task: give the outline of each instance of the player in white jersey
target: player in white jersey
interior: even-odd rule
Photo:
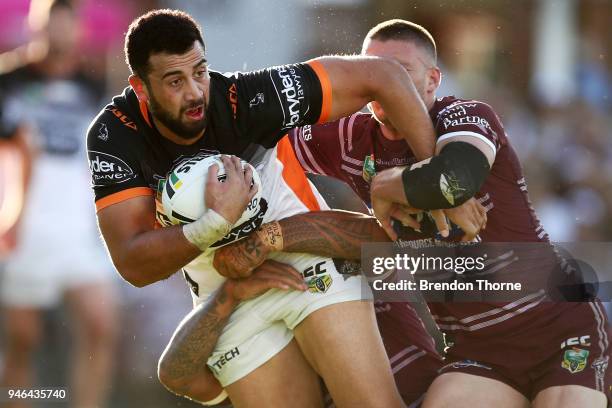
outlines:
[[[275,252],[268,258],[291,266],[305,278],[307,288],[305,292],[273,290],[241,304],[231,316],[220,337],[214,351],[208,361],[208,365],[224,387],[242,378],[283,349],[293,338],[293,329],[314,311],[329,305],[354,300],[371,300],[371,291],[361,275],[341,276],[336,269],[334,262],[331,258],[303,253]],[[300,199],[283,178],[284,163],[277,158],[277,148],[266,150],[258,162],[254,163],[261,180],[262,196],[257,204],[255,220],[251,220],[234,229],[228,236],[210,247],[183,268],[183,273],[190,284],[195,305],[212,301],[210,296],[215,294],[226,280],[213,266],[213,257],[219,243],[228,244],[251,232],[262,222],[267,223],[310,211],[307,205]],[[321,211],[330,209],[315,188],[306,181],[304,186],[316,201]]]
[[[206,191],[209,210],[200,218],[186,225],[155,229],[155,197],[166,174],[180,159],[203,152],[234,154],[255,163],[258,146],[269,149],[277,145],[277,157],[283,164],[282,179],[309,210],[321,209],[295,157],[291,166],[285,151],[291,151],[291,145],[279,143],[288,129],[303,124],[330,120],[354,111],[372,99],[381,101],[420,157],[428,157],[433,151],[432,126],[407,74],[397,63],[385,59],[332,57],[253,72],[224,75],[208,70],[201,33],[194,22],[182,12],[161,10],[146,14],[133,22],[126,37],[126,55],[133,72],[129,87],[101,112],[91,125],[88,135],[88,148],[100,228],[114,262],[122,276],[137,286],[144,286],[169,276],[196,258],[212,244],[228,233],[248,202],[248,176],[239,177],[239,164],[225,183],[211,182]],[[294,394],[289,386],[310,390],[295,371],[316,370],[324,379],[338,405],[402,406],[376,326],[371,302],[345,302],[340,299],[334,304],[311,313],[292,331],[297,339],[247,375],[226,387],[235,405],[283,406]],[[278,251],[316,253],[323,256],[357,256],[362,241],[374,237],[375,220],[359,215],[327,215],[324,233],[317,212],[310,212],[318,221],[311,223],[278,224],[283,242]],[[208,368],[191,361],[184,352],[179,380]],[[228,316],[213,324],[210,333],[218,336]],[[108,133],[107,141],[96,136],[104,129]],[[297,401],[304,406],[313,406],[312,399]],[[300,321],[299,317],[283,324],[290,326]],[[349,332],[354,334],[350,342],[343,342]],[[302,228],[310,228],[315,231],[304,235]],[[160,373],[178,372],[162,367]]]

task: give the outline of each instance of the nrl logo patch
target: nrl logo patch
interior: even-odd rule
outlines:
[[[107,141],[109,137],[107,126],[103,123],[100,123],[99,133],[98,134],[98,138],[104,141]]]
[[[566,369],[573,374],[583,371],[586,366],[587,360],[589,353],[590,352],[587,350],[574,347],[570,350],[566,350],[564,353],[564,357],[561,366]]]
[[[321,276],[316,276],[307,281],[307,284],[311,293],[324,293],[328,290],[331,285],[333,280],[332,280],[331,276],[327,275]]]

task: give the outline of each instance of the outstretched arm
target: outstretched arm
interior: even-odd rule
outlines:
[[[255,233],[236,243],[219,249],[215,252],[214,266],[220,274],[229,277],[248,276],[255,267],[263,262],[271,251],[275,251],[309,253],[322,256],[350,259],[360,259],[361,253],[361,244],[371,242],[388,242],[389,238],[374,218],[363,214],[337,210],[331,211],[318,211],[295,215],[281,220],[262,225]]]
[[[395,129],[405,138],[418,160],[426,159],[434,154],[435,136],[433,125],[424,103],[418,94],[409,74],[397,61],[385,58],[366,56],[336,56],[318,58],[309,62],[315,69],[319,63],[325,72],[319,76],[328,76],[332,97],[332,101],[329,115],[326,120],[335,120],[351,114],[359,110],[369,102],[376,101],[381,105]]]

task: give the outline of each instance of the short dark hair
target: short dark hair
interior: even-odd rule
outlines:
[[[149,71],[149,56],[156,53],[182,54],[188,51],[193,45],[198,40],[204,49],[205,47],[200,27],[191,16],[184,12],[177,10],[161,9],[151,11],[135,19],[130,25],[126,35],[124,49],[127,63],[132,73],[146,80],[146,75]]]
[[[392,19],[380,23],[373,27],[366,35],[366,40],[368,39],[381,41],[396,40],[413,41],[427,50],[436,62],[437,60],[437,50],[435,41],[432,35],[424,27],[412,22],[400,19]]]

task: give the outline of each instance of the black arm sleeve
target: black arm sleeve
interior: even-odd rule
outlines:
[[[429,163],[412,170],[408,168],[402,173],[402,179],[407,200],[411,206],[424,210],[452,208],[459,206],[475,195],[481,187],[489,173],[489,166],[487,158],[477,147],[465,142],[451,142],[444,147],[438,156],[433,157]]]

